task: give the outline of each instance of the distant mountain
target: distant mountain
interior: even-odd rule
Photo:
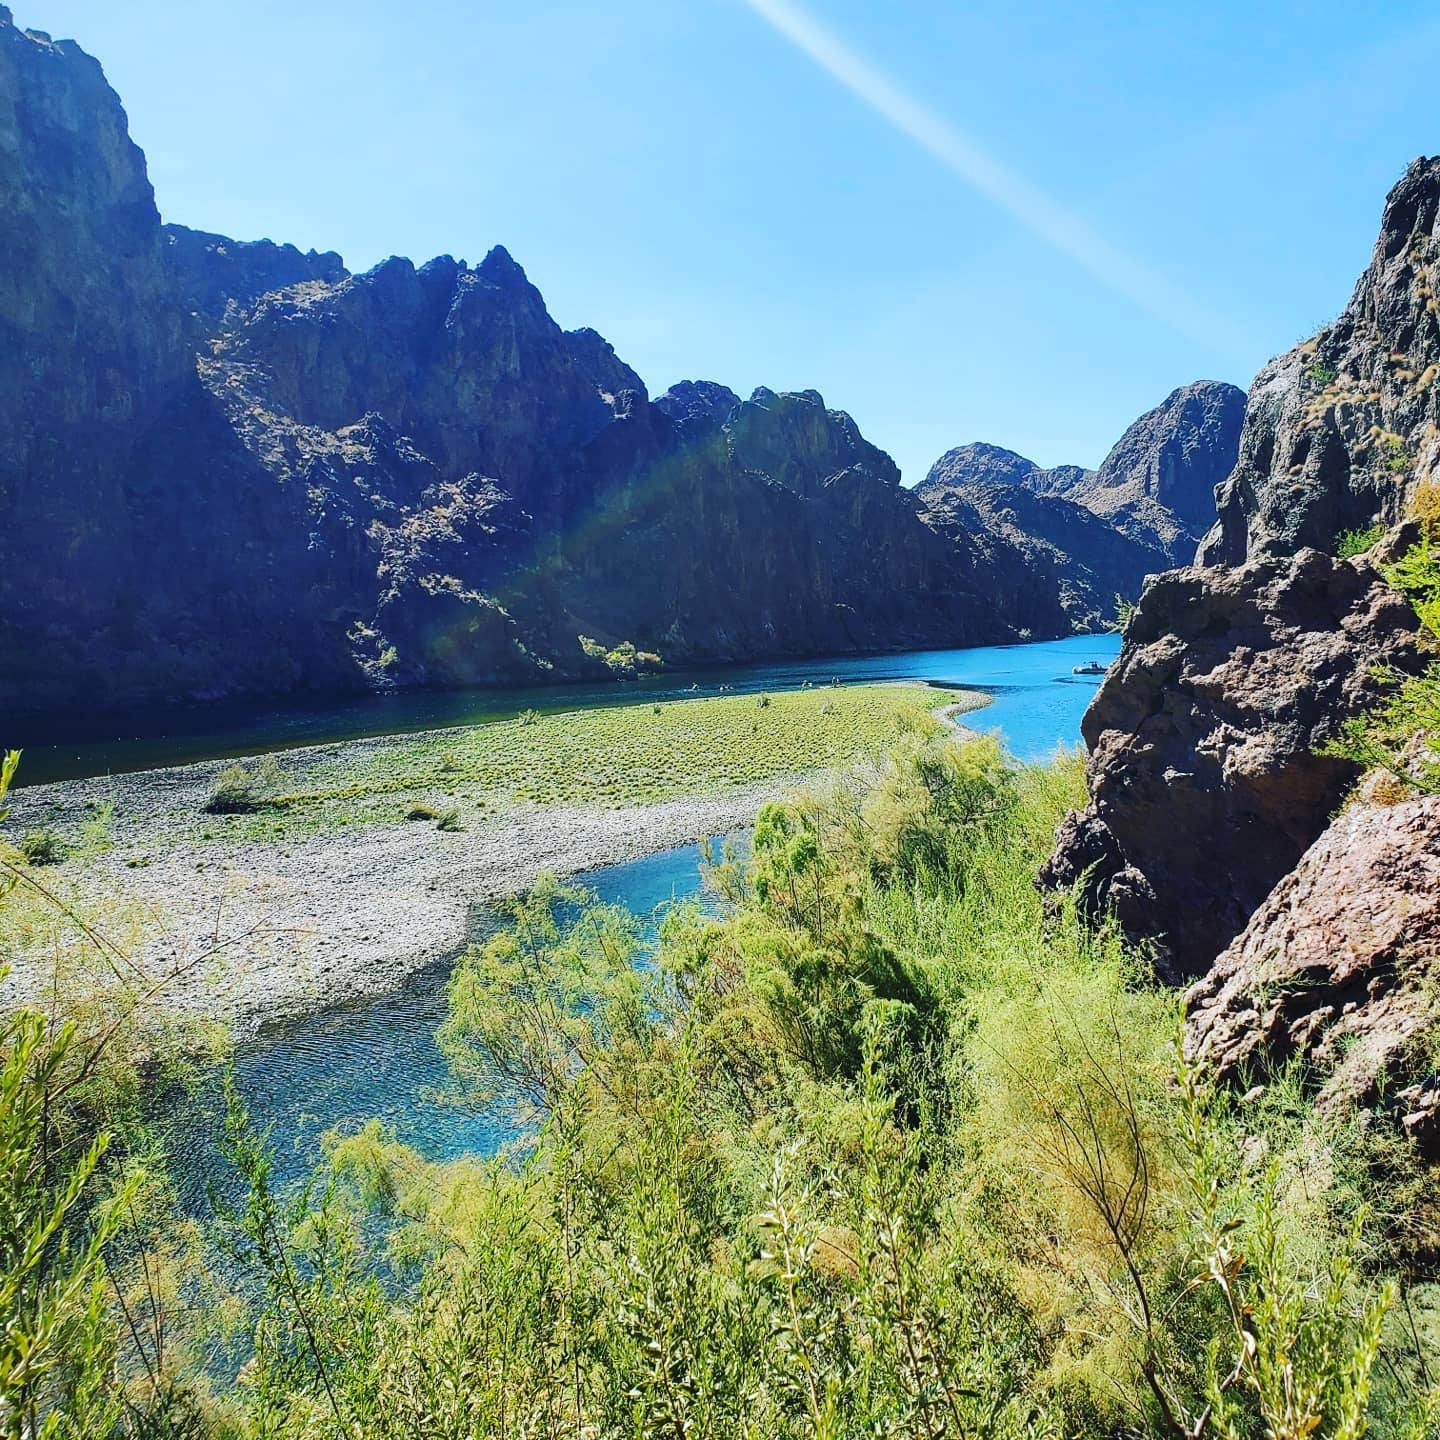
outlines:
[[[1204,380],[1173,391],[1163,403],[1134,422],[1116,443],[1097,471],[1064,492],[1142,543],[1161,545],[1175,566],[1191,564],[1199,542],[1216,518],[1216,487],[1227,479],[1236,464],[1247,393],[1232,384]]]
[[[1024,556],[1027,567],[1054,586],[1059,602],[1074,631],[1097,631],[1115,619],[1118,596],[1133,601],[1148,575],[1170,567],[1164,551],[1138,542],[1092,511],[1062,495],[1035,491],[1025,484],[995,480],[927,482],[917,489],[929,523],[964,544],[965,536],[985,531],[1004,539]]]
[[[1072,623],[1054,574],[977,510],[962,523],[928,524],[889,457],[813,391],[740,397],[714,382],[684,382],[652,401],[642,380],[594,330],[562,331],[520,266],[499,246],[475,266],[443,255],[418,268],[399,257],[352,276],[338,255],[161,225],[141,154],[98,64],[73,43],[18,29],[0,7],[0,551],[0,705],[8,716],[166,700],[424,685],[527,682],[608,673],[602,651],[627,640],[674,663],[998,641],[1064,633]]]
[[[1163,552],[1168,562],[1163,568],[1191,563],[1196,546],[1216,517],[1215,490],[1235,466],[1246,403],[1245,391],[1224,382],[1201,381],[1175,390],[1163,402],[1130,425],[1096,471],[1069,464],[1045,470],[1018,453],[982,442],[952,448],[937,460],[917,491],[928,501],[977,484],[1012,483],[1044,496],[1061,496],[1101,516],[1145,550]]]
[[[942,455],[915,491],[932,523],[959,538],[980,528],[996,533],[1022,552],[1030,568],[1050,576],[1067,616],[1077,629],[1093,628],[1114,616],[1116,595],[1134,600],[1147,576],[1191,561],[1198,540],[1215,518],[1214,489],[1235,464],[1246,395],[1235,386],[1202,381],[1174,391],[1164,402],[1129,426],[1096,472],[1068,464],[1045,470],[1015,451],[982,442],[959,446]]]

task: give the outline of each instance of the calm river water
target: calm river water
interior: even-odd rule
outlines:
[[[424,972],[395,994],[271,1027],[235,1054],[236,1080],[257,1121],[272,1125],[279,1180],[295,1179],[313,1166],[324,1131],[376,1115],[393,1126],[398,1138],[434,1160],[493,1150],[507,1137],[502,1120],[445,1102],[446,1069],[433,1038],[444,1012],[447,965]],[[1072,674],[1073,667],[1093,659],[1106,664],[1118,654],[1119,637],[1109,635],[1012,646],[743,667],[707,673],[700,682],[705,691],[732,684],[737,691],[775,690],[838,677],[844,682],[908,679],[984,690],[994,703],[966,719],[976,729],[997,730],[1017,758],[1033,761],[1078,741],[1080,719],[1099,682]],[[254,753],[258,748],[501,718],[535,702],[572,707],[683,692],[694,681],[667,676],[612,690],[389,697],[327,710],[255,718],[243,729],[229,715],[221,726],[182,728],[162,740],[90,742],[27,750],[26,764],[43,755],[49,778],[189,760],[225,753]],[[687,846],[578,877],[602,897],[657,920],[664,906],[700,892],[699,847]],[[198,1204],[206,1177],[220,1174],[212,1137],[219,1132],[218,1095],[208,1087],[181,1108],[179,1153]]]

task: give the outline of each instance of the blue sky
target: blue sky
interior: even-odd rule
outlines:
[[[977,438],[1007,445],[1043,463],[1096,463],[1129,420],[1192,378],[1227,378],[1245,386],[1261,363],[1334,316],[1367,259],[1385,191],[1413,156],[1440,149],[1433,80],[1440,62],[1440,15],[1432,0],[1210,0],[1203,6],[1153,0],[733,0],[243,0],[10,0],[18,23],[74,38],[99,57],[125,102],[166,218],[229,234],[339,250],[354,270],[392,254],[479,257],[495,242],[512,250],[564,326],[594,325],[657,391],[680,377],[820,390],[917,479],[944,448]]]

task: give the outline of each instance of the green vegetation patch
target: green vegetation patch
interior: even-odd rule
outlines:
[[[396,738],[325,752],[303,764],[303,755],[288,757],[282,782],[269,773],[261,785],[248,771],[229,782],[250,808],[231,807],[219,815],[212,800],[208,828],[215,838],[280,838],[339,826],[451,817],[444,830],[481,823],[504,805],[596,804],[615,808],[719,791],[846,764],[887,747],[902,732],[938,730],[937,708],[966,699],[965,693],[899,684],[796,691],[763,696],[733,695],[561,713],[528,711],[514,721]]]
[[[1351,558],[1368,552],[1385,534],[1383,525],[1377,524],[1367,528],[1344,531],[1336,539],[1336,554],[1338,558]]]
[[[458,960],[439,1037],[456,1102],[516,1122],[522,1143],[494,1157],[430,1163],[378,1118],[332,1131],[313,1183],[290,1192],[276,1184],[271,1149],[292,1142],[253,1123],[232,1083],[214,1137],[236,1173],[209,1226],[183,1220],[161,1150],[128,1097],[167,1072],[164,1032],[143,1005],[0,1019],[0,1203],[0,1412],[45,1419],[1,1434],[213,1440],[397,1440],[434,1436],[731,1440],[1117,1440],[1432,1440],[1440,1410],[1433,1243],[1440,1209],[1438,1174],[1385,1116],[1326,1114],[1312,1103],[1319,1076],[1288,1069],[1248,1095],[1226,1093],[1176,1046],[1180,1003],[1116,937],[1033,883],[1061,816],[1085,800],[1081,758],[1016,769],[988,738],[952,745],[910,732],[863,784],[834,783],[761,809],[748,861],[725,854],[709,870],[717,911],[672,907],[652,953],[639,918],[553,880],[507,905],[509,924]]]

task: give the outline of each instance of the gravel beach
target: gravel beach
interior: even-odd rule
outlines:
[[[369,825],[278,840],[225,841],[204,837],[196,827],[223,763],[219,761],[28,788],[12,792],[11,838],[40,825],[73,834],[88,817],[110,809],[109,847],[49,871],[86,901],[116,901],[150,919],[130,952],[148,974],[174,974],[163,992],[170,1008],[224,1021],[239,1036],[265,1023],[397,988],[412,974],[464,944],[473,908],[528,888],[543,872],[562,876],[625,861],[749,825],[761,804],[819,772],[621,808],[592,805],[511,805],[454,833],[426,824]],[[40,1001],[52,974],[45,956],[11,956],[12,973],[0,986],[0,1005]],[[384,740],[359,740],[282,754],[286,765],[354,753]],[[976,696],[946,709],[972,709],[984,701]]]

